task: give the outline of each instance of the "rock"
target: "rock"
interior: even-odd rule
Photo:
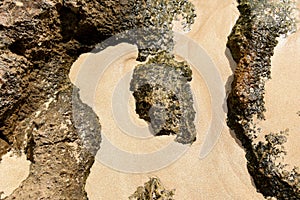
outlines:
[[[133,192],[135,193],[128,198],[131,200],[155,200],[153,199],[160,200],[172,200],[175,198],[173,197],[175,194],[175,189],[168,191],[170,190],[165,189],[159,178],[155,177],[151,177],[149,181],[144,184],[144,186],[139,186],[135,192]]]
[[[51,0],[30,2],[26,1],[13,2],[4,0],[0,4],[0,99],[0,137],[1,149],[0,156],[11,150],[17,153],[26,152],[27,158],[31,161],[30,174],[27,178],[7,199],[87,199],[86,193],[84,189],[85,182],[97,151],[100,147],[100,126],[99,121],[93,110],[81,102],[78,96],[78,90],[74,88],[68,77],[70,67],[80,54],[92,50],[96,44],[115,33],[134,27],[134,24],[126,23],[122,20],[126,17],[132,17],[130,13],[134,4],[121,7],[128,12],[116,14],[116,9],[121,10],[117,1],[105,1],[100,4],[96,1],[69,1]]]
[[[192,71],[186,62],[179,62],[175,60],[173,56],[162,53],[151,59],[145,64],[143,64],[136,66],[130,86],[130,90],[132,91],[136,101],[136,111],[140,118],[150,122],[154,133],[154,135],[165,135],[176,134],[176,141],[183,144],[192,144],[196,139],[196,132],[194,123],[195,115],[195,111],[193,107],[193,98],[191,89],[188,82],[192,80]]]
[[[32,113],[29,117],[31,119],[22,125],[27,127],[25,131],[26,136],[33,134],[29,138],[25,148],[28,159],[32,162],[30,168],[30,174],[27,178],[10,196],[4,199],[34,199],[38,198],[49,199],[87,199],[84,187],[89,170],[93,163],[95,154],[100,147],[101,136],[100,135],[100,126],[97,117],[91,108],[81,102],[79,98],[78,90],[70,85],[66,89],[59,91],[54,97],[53,101],[49,102],[49,107],[40,108],[41,114]],[[37,125],[36,120],[42,122]]]
[[[6,139],[2,139],[1,137],[0,142],[0,164],[1,162],[1,157],[5,154],[10,150],[10,146],[7,142]]]
[[[270,79],[271,70],[271,58],[274,53],[274,49],[278,43],[277,39],[278,37],[295,31],[295,20],[292,13],[295,6],[292,1],[262,1],[256,0],[254,1],[244,0],[239,1],[238,8],[241,14],[228,38],[227,46],[230,50],[234,59],[237,63],[237,67],[234,73],[234,79],[231,86],[232,90],[227,99],[228,111],[228,126],[234,131],[236,136],[242,143],[246,151],[246,157],[248,161],[248,170],[251,175],[258,190],[266,197],[275,197],[278,199],[300,199],[300,186],[297,181],[293,182],[287,181],[292,176],[297,177],[298,181],[300,178],[299,174],[291,172],[287,175],[275,172],[280,172],[282,166],[275,164],[276,157],[281,156],[284,139],[281,133],[272,133],[266,136],[266,139],[258,144],[253,143],[253,138],[257,137],[256,132],[260,131],[254,128],[253,119],[263,120],[265,110],[264,103],[264,93],[265,81]],[[281,141],[278,143],[272,143],[269,139]]]
[[[85,182],[97,151],[100,147],[100,125],[97,117],[91,108],[81,102],[78,96],[78,91],[71,83],[68,77],[70,67],[80,54],[91,51],[101,42],[113,35],[133,29],[137,29],[151,24],[145,13],[152,13],[158,10],[150,5],[146,5],[144,1],[129,0],[123,1],[105,0],[107,1],[65,0],[10,1],[4,0],[0,2],[0,140],[0,156],[11,150],[17,153],[25,152],[31,162],[30,175],[7,199],[88,199],[84,189]],[[183,4],[175,4],[177,0],[172,8],[176,5],[193,14],[193,9],[187,1]],[[134,39],[127,41],[138,45],[140,53],[143,47],[142,43],[145,39]],[[167,11],[163,16],[168,16]],[[187,21],[192,20],[189,16]],[[165,45],[170,41],[166,40]]]

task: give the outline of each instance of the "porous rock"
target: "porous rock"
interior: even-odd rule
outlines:
[[[99,120],[91,108],[81,102],[78,95],[78,89],[72,85],[68,77],[70,68],[80,54],[90,51],[101,42],[113,35],[133,29],[138,29],[150,23],[145,14],[156,9],[147,0],[126,0],[119,1],[109,0],[102,1],[94,0],[40,0],[32,1],[22,0],[16,1],[2,0],[0,4],[0,145],[0,157],[8,151],[12,151],[18,154],[25,152],[31,163],[29,176],[22,183],[7,199],[88,199],[84,187],[86,179],[101,141]],[[143,46],[141,40],[137,39],[126,40],[137,45],[141,53]],[[179,5],[177,0],[175,4],[180,7],[186,7],[186,10],[192,10],[186,2]],[[165,45],[170,40],[165,40]]]
[[[260,192],[266,197],[274,197],[278,199],[300,199],[300,177],[299,172],[296,168],[290,172],[282,173],[284,166],[280,164],[275,163],[277,157],[284,156],[285,152],[282,146],[286,140],[285,132],[277,133],[270,133],[265,136],[265,141],[260,141],[257,145],[253,141],[257,136],[258,131],[253,123],[254,119],[263,120],[265,110],[264,101],[265,81],[271,78],[271,58],[274,53],[274,49],[278,43],[277,39],[279,36],[286,35],[295,31],[296,27],[295,18],[293,14],[295,9],[295,3],[289,0],[285,1],[279,0],[270,1],[250,0],[238,0],[238,8],[240,12],[240,16],[232,30],[228,40],[227,46],[230,50],[233,57],[237,64],[234,74],[234,79],[231,86],[231,91],[227,99],[228,111],[228,126],[234,131],[236,136],[241,142],[246,151],[247,164],[248,170],[254,181],[256,188]]]
[[[81,102],[78,95],[78,90],[71,83],[68,77],[70,68],[80,54],[91,51],[95,45],[114,34],[135,27],[138,22],[143,23],[132,11],[135,5],[129,2],[121,5],[119,1],[49,0],[25,1],[27,0],[13,1],[4,0],[0,2],[0,145],[0,157],[8,151],[12,151],[17,154],[26,153],[27,157],[31,162],[29,175],[15,191],[4,199],[88,199],[84,188],[85,182],[94,161],[94,157],[100,146],[101,137],[99,120],[91,108]],[[133,17],[136,21],[132,22]]]
[[[162,53],[151,59],[145,64],[143,64],[136,66],[134,71],[130,89],[132,91],[136,101],[136,111],[140,118],[150,122],[154,135],[165,135],[176,134],[176,141],[183,144],[192,144],[196,139],[196,132],[194,122],[196,112],[193,107],[193,98],[191,89],[189,83],[192,79],[192,71],[186,62],[179,62],[174,59],[174,56]]]

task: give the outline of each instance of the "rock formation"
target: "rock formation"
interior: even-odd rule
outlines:
[[[7,199],[88,199],[84,190],[85,182],[94,161],[94,156],[100,146],[100,125],[97,117],[91,108],[82,103],[78,96],[78,90],[71,83],[68,77],[70,67],[80,54],[91,51],[95,45],[110,36],[123,30],[135,27],[139,18],[131,13],[136,5],[129,1],[104,1],[100,3],[96,1],[51,0],[43,1],[5,1],[0,3],[0,127],[0,156],[9,151],[13,151],[17,153],[25,152],[31,162],[30,175]],[[135,24],[131,22],[132,18],[136,18]]]
[[[192,71],[186,62],[179,62],[174,59],[174,56],[163,53],[151,59],[145,64],[143,64],[136,66],[134,71],[130,90],[132,91],[136,101],[136,111],[141,118],[151,123],[151,126],[155,135],[165,135],[176,134],[176,141],[183,144],[192,144],[196,139],[196,132],[194,123],[195,115],[195,111],[193,107],[193,97],[189,82],[192,78]]]
[[[234,79],[231,86],[232,90],[227,99],[228,111],[228,126],[234,131],[236,136],[242,143],[246,151],[247,164],[248,170],[253,179],[258,191],[262,193],[265,197],[275,197],[278,199],[300,199],[300,176],[296,167],[293,171],[282,173],[284,170],[284,165],[275,163],[276,159],[285,153],[282,146],[286,140],[285,132],[267,134],[264,141],[260,141],[257,145],[254,141],[259,131],[255,126],[254,120],[263,120],[265,111],[264,102],[264,97],[265,81],[271,78],[271,58],[274,53],[274,49],[278,43],[277,39],[278,37],[295,31],[295,19],[293,15],[295,7],[292,1],[283,1],[279,0],[271,1],[249,0],[239,0],[238,8],[240,12],[240,16],[235,25],[228,39],[227,45],[231,52],[233,57],[237,64],[234,74]]]
[[[151,177],[149,181],[144,184],[144,186],[139,186],[135,192],[133,192],[135,193],[128,198],[131,200],[172,200],[175,198],[173,197],[175,194],[175,190],[170,190],[170,191],[166,189],[165,188],[161,182],[159,178],[155,177]]]
[[[81,0],[63,0],[11,1],[5,0],[0,2],[0,157],[9,151],[13,151],[17,154],[24,152],[31,163],[29,176],[12,194],[4,199],[88,199],[84,187],[89,170],[93,163],[95,154],[100,147],[100,125],[97,117],[91,108],[81,102],[78,94],[78,90],[70,81],[68,76],[71,65],[82,53],[89,52],[98,44],[113,35],[133,29],[138,29],[154,23],[147,18],[155,8],[146,1],[127,0],[117,1],[111,0],[101,1],[93,0],[89,1]],[[145,59],[149,53],[144,49],[142,44],[143,38],[132,38],[126,40],[139,46],[140,60]],[[179,1],[171,1],[178,7],[183,7],[189,10],[189,3]],[[169,16],[166,12],[164,16]]]
[[[148,62],[136,66],[134,72],[130,88],[136,100],[136,111],[140,118],[145,120],[150,123],[153,130],[153,135],[166,135],[175,134],[177,142],[184,144],[192,144],[196,139],[196,132],[194,123],[195,115],[195,111],[193,107],[193,99],[191,89],[189,83],[192,79],[192,71],[187,62],[178,62],[175,58],[172,51],[174,47],[173,34],[173,21],[180,16],[183,18],[182,24],[184,29],[189,29],[194,22],[196,16],[194,6],[188,1],[177,0],[169,1],[160,1],[155,0],[151,1],[147,1],[148,8],[145,14],[150,21],[145,23],[146,28],[137,30],[133,37],[137,39],[137,45],[140,50],[137,61],[145,61],[148,56],[153,56]]]

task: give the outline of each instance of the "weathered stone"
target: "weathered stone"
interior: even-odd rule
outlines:
[[[7,199],[87,199],[84,186],[90,168],[94,161],[94,156],[100,146],[100,124],[93,111],[78,99],[78,90],[72,86],[68,77],[70,67],[80,54],[91,51],[96,45],[111,36],[132,29],[137,29],[149,25],[150,21],[145,13],[154,13],[156,8],[147,4],[146,0],[140,1],[136,0],[120,1],[108,0],[104,1],[90,0],[44,0],[30,1],[24,0],[14,1],[2,0],[0,4],[0,145],[0,156],[10,150],[17,152],[25,152],[31,164],[29,177]],[[185,11],[194,12],[187,1],[179,5],[175,1],[179,11],[183,7]],[[146,40],[137,38],[126,41],[137,44],[141,53],[143,47],[142,42]],[[163,15],[168,17],[168,12]],[[153,27],[158,26],[155,22]],[[167,44],[169,39],[163,43]]]
[[[167,1],[160,1],[155,0],[151,1],[146,1],[147,8],[143,14],[147,20],[145,20],[145,28],[136,31],[131,33],[129,40],[135,40],[139,50],[138,61],[145,61],[149,55],[155,56],[143,65],[136,66],[131,84],[131,89],[136,100],[136,111],[141,118],[151,123],[151,126],[155,135],[162,135],[177,134],[176,141],[185,144],[192,144],[196,139],[196,133],[195,126],[193,122],[195,118],[195,112],[193,108],[192,92],[188,83],[192,78],[192,74],[191,70],[186,62],[180,62],[176,61],[172,52],[174,47],[173,34],[173,21],[180,15],[183,19],[183,28],[188,30],[194,22],[195,14],[194,5],[188,1],[177,0]]]
[[[18,2],[4,1],[0,3],[0,94],[0,129],[1,155],[11,149],[15,152],[25,152],[31,162],[30,175],[7,199],[88,199],[84,190],[85,182],[94,161],[94,156],[100,146],[100,125],[98,119],[91,109],[78,100],[78,90],[71,85],[68,75],[71,66],[80,54],[92,50],[96,44],[115,33],[134,26],[120,21],[122,13],[118,16],[113,10],[120,7],[116,1],[107,1],[103,4],[93,1],[48,1],[19,1]],[[109,2],[117,6],[108,7]],[[113,25],[109,20],[114,20]],[[132,9],[128,7],[128,12]]]
[[[129,200],[172,200],[175,198],[173,197],[175,194],[175,189],[171,190],[168,190],[164,187],[159,178],[155,177],[151,177],[149,181],[144,184],[144,186],[139,186],[135,192],[134,193],[134,194],[129,197]]]
[[[232,88],[227,100],[228,110],[228,125],[235,133],[237,137],[242,143],[246,151],[246,157],[248,161],[248,170],[251,175],[258,190],[266,197],[275,197],[278,199],[300,199],[300,185],[296,183],[299,182],[300,178],[297,171],[289,172],[287,176],[277,172],[283,167],[275,164],[276,157],[284,153],[281,146],[284,141],[281,134],[270,134],[266,136],[266,141],[255,145],[253,139],[258,131],[254,127],[253,120],[255,116],[259,120],[263,120],[265,111],[264,102],[264,93],[265,81],[270,78],[271,58],[274,53],[274,49],[278,42],[278,37],[295,31],[295,20],[293,16],[293,12],[295,8],[293,1],[283,1],[279,0],[271,1],[249,0],[239,0],[238,8],[241,14],[228,39],[227,46],[230,50],[234,59],[237,63],[237,67],[234,73],[234,79],[231,86]],[[291,182],[287,180],[293,176],[299,181]],[[271,143],[270,138],[280,141],[279,143]]]
[[[150,59],[147,63],[136,66],[131,83],[130,91],[132,91],[136,101],[136,111],[141,118],[151,123],[151,126],[155,135],[163,135],[176,134],[176,141],[185,144],[192,144],[196,139],[196,132],[194,123],[195,115],[195,111],[193,107],[193,98],[191,89],[188,82],[192,80],[192,71],[186,62],[179,62],[175,60],[173,56],[162,53],[153,58]]]
[[[29,120],[23,122],[22,126],[28,128],[22,129],[25,133],[27,140],[25,140],[25,151],[29,160],[32,162],[30,169],[30,174],[26,180],[6,199],[34,199],[38,198],[47,199],[87,199],[84,187],[87,176],[89,173],[89,169],[93,163],[95,154],[100,146],[100,127],[97,116],[94,113],[91,108],[81,102],[79,98],[78,90],[70,85],[61,90],[48,102],[48,106],[43,106],[38,109],[39,113],[32,113],[28,118]],[[16,131],[21,131],[18,126]]]

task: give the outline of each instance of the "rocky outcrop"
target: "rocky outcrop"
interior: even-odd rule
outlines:
[[[100,125],[97,117],[91,109],[80,101],[77,90],[71,83],[68,77],[70,67],[80,54],[92,50],[96,44],[115,33],[134,27],[139,23],[137,15],[131,13],[136,5],[129,1],[80,1],[67,0],[25,1],[5,1],[0,2],[0,126],[0,156],[11,150],[17,153],[25,152],[31,163],[29,176],[7,199],[88,199],[84,190],[84,185],[90,169],[94,161],[94,156],[100,146]],[[135,19],[133,24],[131,18]]]
[[[25,119],[31,113],[35,111],[44,103],[52,97],[54,93],[69,83],[68,74],[70,67],[79,55],[93,49],[95,45],[113,34],[134,26],[129,19],[126,24],[126,18],[132,17],[132,10],[134,5],[123,2],[121,7],[120,2],[110,1],[106,1],[102,3],[95,1],[68,1],[51,0],[47,1],[36,1],[32,2],[24,1],[13,2],[9,1],[0,2],[1,21],[0,19],[0,47],[1,54],[0,61],[1,65],[0,72],[1,99],[0,104],[0,135],[3,143],[4,142],[14,147],[18,138],[14,132],[19,122]],[[125,10],[120,13],[120,7]]]
[[[91,51],[98,44],[111,36],[122,32],[126,34],[126,30],[148,27],[150,23],[154,27],[159,24],[148,18],[159,9],[164,11],[164,17],[168,17],[170,9],[176,7],[181,8],[193,14],[193,9],[187,1],[170,1],[172,8],[160,7],[155,0],[153,5],[148,1],[127,0],[117,1],[111,0],[101,1],[93,0],[89,1],[81,0],[63,0],[11,1],[5,0],[0,2],[0,146],[0,157],[8,151],[13,151],[17,153],[25,152],[31,163],[29,176],[7,199],[88,199],[84,190],[84,185],[90,169],[94,161],[94,156],[100,146],[100,125],[97,117],[91,108],[81,102],[78,95],[78,90],[71,83],[68,77],[70,67],[80,54]],[[138,46],[140,52],[137,60],[145,60],[150,53],[157,50],[144,48],[143,42],[154,39],[140,37],[139,32],[135,32],[136,37],[119,37],[117,43],[125,40]],[[162,43],[169,44],[172,34]],[[193,19],[188,14],[185,18],[188,22]],[[104,44],[101,47],[114,44]]]
[[[275,163],[276,158],[285,153],[282,149],[282,146],[286,140],[284,132],[267,134],[264,140],[255,145],[254,141],[259,131],[255,128],[254,119],[263,120],[265,111],[264,100],[265,81],[271,78],[271,58],[274,53],[274,49],[278,43],[277,39],[278,37],[295,31],[295,19],[293,16],[295,6],[292,1],[279,1],[239,0],[238,8],[241,14],[228,39],[227,45],[231,52],[233,57],[237,64],[237,67],[234,73],[234,79],[231,86],[232,90],[227,99],[228,111],[228,126],[234,131],[236,136],[242,143],[246,151],[246,157],[248,161],[248,170],[251,175],[258,190],[266,197],[275,197],[278,199],[300,199],[300,176],[296,169],[290,172],[282,173],[284,170],[284,165]]]
[[[86,199],[86,194],[84,188],[85,182],[90,168],[94,161],[95,154],[99,148],[101,139],[100,134],[100,125],[97,117],[91,109],[80,101],[77,88],[73,89],[72,85],[70,84],[57,91],[55,95],[35,112],[30,115],[16,127],[15,132],[23,131],[25,135],[25,144],[24,149],[28,158],[31,162],[30,173],[26,180],[6,199],[35,199],[39,198],[48,199]]]
[[[174,56],[163,53],[151,59],[145,64],[143,64],[136,66],[134,71],[130,89],[132,91],[136,101],[136,111],[140,118],[150,122],[154,135],[168,135],[172,134],[176,135],[176,141],[183,144],[192,144],[196,139],[196,131],[194,123],[195,115],[196,113],[193,107],[193,98],[191,89],[189,83],[192,79],[192,71],[186,62],[179,62],[174,59]]]
[[[149,61],[143,64],[136,66],[134,72],[130,88],[136,101],[136,111],[140,118],[150,123],[154,135],[166,135],[175,134],[177,142],[184,144],[192,144],[196,139],[196,132],[194,123],[195,115],[195,111],[193,107],[193,99],[191,89],[189,83],[192,79],[192,71],[187,62],[180,62],[176,60],[173,52],[174,46],[173,29],[173,21],[181,16],[183,28],[189,30],[196,16],[194,6],[191,2],[182,0],[162,1],[152,0],[154,1],[146,1],[147,9],[143,14],[147,20],[145,20],[145,27],[136,31],[130,32],[130,40],[134,39],[139,49],[138,61],[145,61],[148,56],[153,56]]]

